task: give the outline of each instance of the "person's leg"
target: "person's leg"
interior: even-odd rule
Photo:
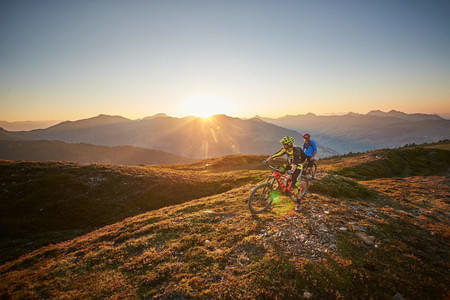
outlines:
[[[301,168],[297,168],[295,172],[293,173],[292,178],[292,186],[295,188],[297,188],[297,192],[296,194],[292,196],[292,200],[298,204],[298,200],[297,198],[299,194],[298,187],[296,186],[297,180],[301,170],[299,169]]]
[[[299,168],[298,166],[292,176],[292,185],[294,186],[296,184],[298,176],[299,175],[301,170]]]
[[[295,198],[296,206],[295,211],[300,212],[301,210],[301,206],[300,197],[302,192],[299,188],[301,187],[297,186],[297,191],[298,189],[296,196],[295,194]],[[297,168],[293,175],[293,184],[296,184],[301,170],[299,169],[301,168]]]
[[[314,180],[315,175],[314,164],[310,159],[310,157],[308,157],[305,163],[305,175],[312,180]]]

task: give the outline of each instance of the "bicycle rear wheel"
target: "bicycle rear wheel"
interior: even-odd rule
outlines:
[[[272,203],[272,198],[270,197],[272,192],[272,184],[267,182],[258,185],[253,188],[249,197],[248,204],[249,210],[254,214],[262,213],[268,209]]]

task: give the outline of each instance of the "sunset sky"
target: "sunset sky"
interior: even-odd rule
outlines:
[[[161,112],[174,116],[205,115],[220,113],[241,117],[260,115],[271,117],[312,112],[319,114],[338,113],[351,111],[365,113],[373,109],[434,113],[450,116],[450,1],[208,1],[0,1],[0,121],[83,119],[103,113],[138,118]]]

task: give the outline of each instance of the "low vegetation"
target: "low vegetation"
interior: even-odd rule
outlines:
[[[345,166],[345,159],[321,169],[318,178],[311,187],[311,193],[303,200],[301,213],[294,213],[289,197],[284,197],[274,205],[272,210],[259,215],[250,214],[246,201],[254,182],[243,182],[223,192],[142,213],[68,241],[43,247],[0,266],[0,298],[57,298],[80,299],[88,298],[195,299],[349,299],[354,298],[371,299],[443,299],[449,295],[450,221],[449,211],[450,181],[447,175],[393,177],[389,176],[360,181],[341,175],[342,170],[358,163],[362,165],[385,158],[376,158],[380,151],[375,154],[347,157],[349,165]],[[256,170],[219,172],[202,170],[198,165],[198,172],[206,176],[221,176],[247,173],[257,182],[270,172]],[[192,166],[174,171],[173,177],[176,172],[193,172]],[[415,166],[420,163],[409,157],[408,166]],[[408,148],[392,151],[415,150]],[[421,154],[415,158],[421,162]]]
[[[400,177],[413,176],[445,175],[449,172],[450,164],[450,151],[432,148],[415,148],[398,149],[394,149],[382,151],[374,160],[366,162],[356,165],[343,168],[336,172],[340,175],[360,180],[366,180],[380,178],[402,176]]]
[[[128,167],[97,164],[93,165],[82,165],[64,162],[14,162],[2,161],[0,165],[0,262],[6,261],[44,245],[70,239],[98,228],[150,210],[184,202],[204,196],[220,193],[249,182],[255,183],[263,178],[263,172],[251,169],[216,173],[207,169],[181,170],[186,165],[176,165],[172,168],[163,166],[153,167]],[[242,159],[255,160],[250,156],[241,156]]]
[[[337,198],[363,199],[376,197],[377,193],[373,191],[353,180],[334,174],[335,175],[330,174],[323,177],[318,180],[313,181],[309,189],[312,193],[318,193],[329,196]]]

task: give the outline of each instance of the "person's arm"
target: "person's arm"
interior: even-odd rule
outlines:
[[[317,147],[315,142],[313,141],[311,141],[311,144],[313,148],[313,153],[310,159],[311,161],[315,160],[315,157],[317,153]]]
[[[283,148],[276,153],[268,157],[266,160],[268,162],[274,158],[281,156],[287,151],[285,150],[287,149]]]

